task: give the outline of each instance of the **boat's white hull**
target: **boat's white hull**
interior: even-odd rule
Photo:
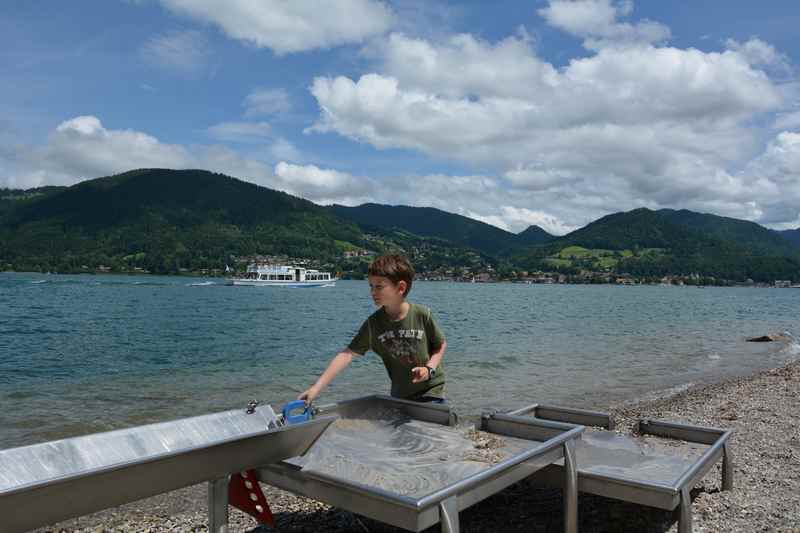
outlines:
[[[329,280],[309,281],[300,281],[302,282],[290,281],[259,280],[234,278],[227,281],[230,285],[253,286],[265,286],[284,287],[297,288],[310,287],[331,286],[335,285],[336,279]]]

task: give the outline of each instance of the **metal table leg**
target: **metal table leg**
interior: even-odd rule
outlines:
[[[575,440],[569,440],[564,443],[564,486],[563,490],[564,508],[564,529],[565,533],[577,533],[578,529],[578,510],[577,471],[575,455]]]
[[[458,506],[456,496],[452,496],[439,503],[441,529],[442,533],[459,533],[460,528]]]
[[[210,533],[228,533],[228,498],[229,476],[208,482],[208,529]]]
[[[690,490],[691,488],[687,486],[680,490],[680,502],[678,508],[679,513],[678,522],[678,529],[679,533],[692,533],[692,510],[691,506],[692,504]]]
[[[733,467],[733,460],[730,449],[730,443],[726,442],[723,446],[722,478],[722,491],[729,491],[733,489],[734,482]]]

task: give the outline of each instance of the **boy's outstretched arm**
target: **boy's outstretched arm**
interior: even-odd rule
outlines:
[[[428,380],[428,370],[427,365],[435,369],[439,367],[446,350],[447,343],[443,340],[440,346],[430,357],[426,366],[416,367],[412,369],[412,383],[416,383]]]
[[[317,380],[315,384],[298,396],[298,400],[304,400],[308,406],[336,376],[340,372],[350,364],[355,353],[349,348],[347,348],[336,354],[327,367]]]

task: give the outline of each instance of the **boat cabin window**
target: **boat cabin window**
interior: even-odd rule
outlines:
[[[324,273],[320,272],[312,273],[306,272],[304,276],[299,271],[297,274],[285,272],[273,273],[247,272],[243,275],[244,278],[253,280],[272,281],[328,281],[332,279],[332,275],[329,273]]]

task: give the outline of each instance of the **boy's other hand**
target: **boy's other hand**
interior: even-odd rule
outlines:
[[[429,378],[429,371],[427,367],[423,366],[421,367],[415,367],[411,370],[412,376],[412,383],[418,383],[423,381],[427,381]]]
[[[310,405],[314,400],[319,395],[320,391],[316,386],[312,386],[304,392],[298,396],[298,400],[305,400],[306,405]]]

